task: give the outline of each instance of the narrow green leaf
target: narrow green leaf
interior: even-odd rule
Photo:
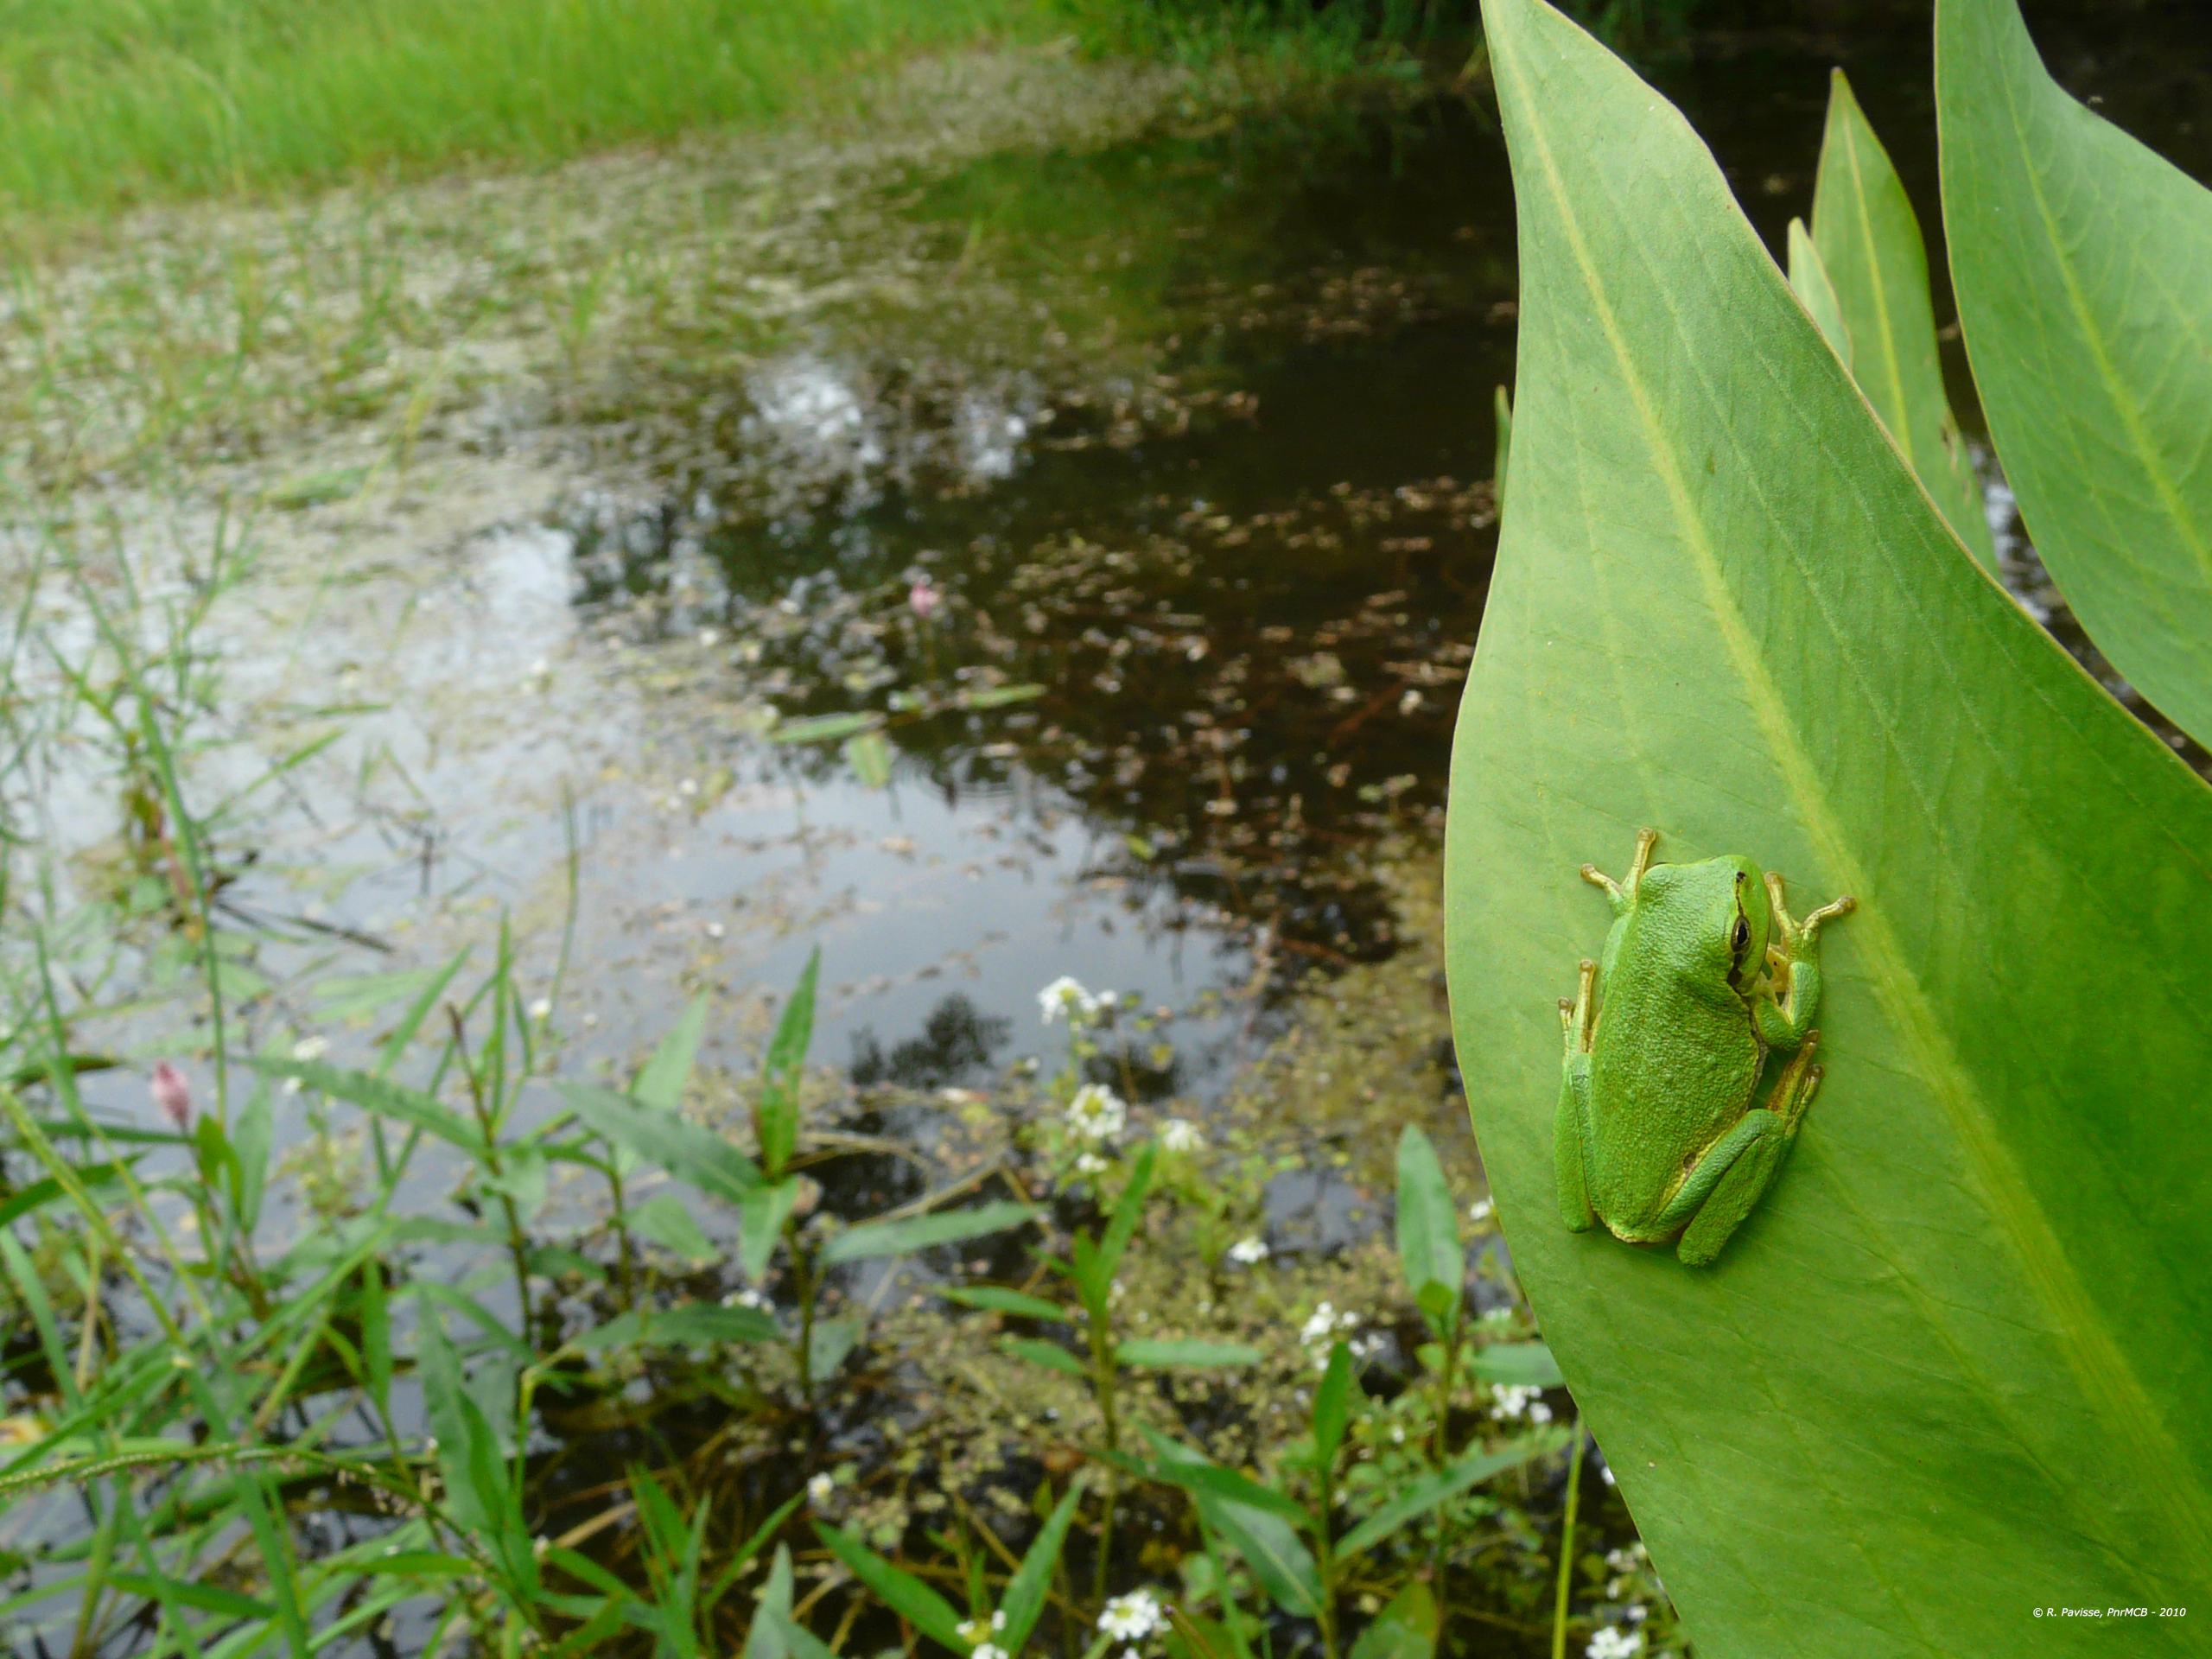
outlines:
[[[1286,1515],[1261,1505],[1191,1490],[1202,1524],[1243,1556],[1254,1575],[1281,1609],[1295,1617],[1320,1618],[1325,1595],[1314,1559],[1298,1537],[1294,1522]],[[1158,1472],[1166,1479],[1170,1471],[1216,1467],[1198,1452],[1145,1426],[1140,1426],[1158,1457]]]
[[[586,1126],[615,1145],[626,1146],[639,1156],[702,1191],[741,1205],[764,1184],[760,1170],[741,1151],[711,1132],[665,1112],[639,1105],[626,1096],[597,1086],[571,1082],[555,1086]]]
[[[343,1100],[372,1114],[416,1127],[480,1160],[484,1152],[483,1137],[475,1125],[429,1096],[378,1077],[315,1061],[257,1057],[251,1064],[268,1076],[296,1079],[331,1098]]]
[[[898,1221],[861,1224],[838,1235],[823,1248],[821,1258],[827,1264],[911,1254],[942,1244],[986,1236],[1026,1224],[1039,1213],[1038,1206],[1001,1200],[967,1209],[927,1214]]]
[[[1203,1500],[1211,1504],[1211,1522],[1224,1541],[1243,1558],[1255,1577],[1281,1609],[1294,1617],[1319,1618],[1325,1594],[1313,1559],[1287,1519],[1245,1505]]]
[[[1055,1569],[1082,1495],[1083,1483],[1079,1473],[1051,1513],[1001,1593],[997,1611],[1004,1615],[1004,1627],[992,1637],[993,1644],[1009,1655],[1020,1655],[1041,1615]]]
[[[815,948],[780,1015],[765,1060],[756,1111],[756,1133],[764,1165],[771,1173],[781,1173],[796,1152],[804,1067],[813,1034],[820,950]]]
[[[807,1498],[803,1490],[773,1511],[725,1563],[717,1578],[703,1595],[701,1605],[702,1616],[711,1615],[712,1611],[763,1548],[771,1541]]]
[[[361,1346],[365,1382],[371,1397],[386,1420],[390,1420],[390,1392],[393,1367],[388,1300],[382,1263],[372,1260],[361,1268]]]
[[[1852,362],[1852,340],[1843,321],[1840,302],[1817,249],[1802,219],[1792,218],[1787,231],[1787,269],[1789,283],[1833,350],[1847,369]]]
[[[233,1213],[241,1234],[251,1235],[258,1227],[274,1142],[273,1104],[267,1078],[257,1078],[235,1124],[233,1136],[238,1170],[237,1185],[232,1193]]]
[[[1347,1560],[1373,1547],[1409,1522],[1485,1480],[1558,1448],[1556,1434],[1514,1442],[1492,1452],[1476,1446],[1440,1471],[1424,1477],[1403,1490],[1397,1497],[1372,1514],[1338,1541],[1336,1552],[1338,1560]]]
[[[1409,1122],[1402,1129],[1396,1153],[1395,1232],[1402,1267],[1409,1292],[1418,1300],[1424,1287],[1433,1283],[1447,1287],[1456,1301],[1465,1282],[1465,1258],[1458,1231],[1458,1210],[1433,1146],[1418,1126]]]
[[[1936,11],[1936,86],[1943,210],[1961,325],[1989,427],[2031,539],[2081,622],[2121,675],[2199,741],[2212,741],[2212,448],[2204,442],[2212,382],[2212,193],[2063,92],[2044,70],[2012,0],[1941,0]]]
[[[104,1581],[108,1587],[156,1600],[169,1600],[231,1618],[267,1620],[277,1617],[275,1606],[233,1591],[202,1583],[136,1573],[111,1571]]]
[[[788,1625],[791,1600],[793,1573],[788,1547],[779,1546],[758,1600],[754,1617],[741,1659],[790,1659],[791,1650],[784,1637],[784,1628]]]
[[[702,1263],[714,1260],[720,1252],[679,1198],[668,1192],[653,1195],[628,1215],[632,1232],[692,1263]]]
[[[1131,1473],[1211,1499],[1236,1503],[1281,1517],[1301,1528],[1311,1527],[1312,1518],[1304,1506],[1293,1498],[1242,1473],[1206,1460],[1195,1452],[1177,1459],[1163,1455],[1160,1461],[1148,1464],[1120,1452],[1100,1453],[1105,1460]]]
[[[1315,1393],[1313,1417],[1317,1467],[1325,1469],[1333,1462],[1349,1423],[1354,1384],[1352,1359],[1348,1344],[1340,1341],[1332,1344],[1322,1381]]]
[[[811,1330],[809,1349],[810,1369],[817,1380],[829,1378],[840,1368],[864,1335],[867,1323],[861,1316],[855,1315],[833,1319],[817,1319]]]
[[[1135,1160],[1128,1181],[1116,1203],[1098,1248],[1098,1274],[1102,1282],[1109,1284],[1118,1269],[1120,1261],[1141,1219],[1158,1154],[1159,1142],[1154,1140],[1147,1141]]]
[[[798,719],[780,723],[769,733],[770,741],[779,744],[794,744],[840,740],[857,733],[872,729],[880,723],[881,716],[873,712],[836,714]]]
[[[2076,1605],[2189,1605],[2212,1557],[2212,1116],[2201,1109],[2212,1042],[2187,966],[2202,961],[2212,793],[1967,560],[1737,207],[1714,161],[1666,101],[1581,31],[1536,0],[1490,0],[1485,26],[1516,182],[1522,285],[1513,485],[1454,750],[1446,864],[1446,936],[1454,1027],[1479,1146],[1511,1231],[1513,1265],[1700,1651],[1719,1658],[2003,1653],[2058,1583]],[[1710,1268],[1567,1225],[1555,1197],[1554,1127],[1562,1081],[1558,1000],[1607,934],[1609,906],[1576,873],[1586,860],[1620,875],[1641,825],[1657,828],[1662,862],[1739,855],[1786,877],[1793,911],[1850,893],[1859,906],[1822,938],[1821,1087],[1772,1184]],[[2145,1652],[2182,1652],[2183,1635],[2149,1630]],[[1776,1584],[1819,1585],[1814,1599],[1777,1600]]]
[[[999,1344],[1003,1351],[1033,1363],[1078,1377],[1089,1377],[1089,1366],[1076,1355],[1053,1343],[1033,1338],[1004,1338]]]
[[[938,1294],[946,1300],[965,1306],[1063,1324],[1070,1322],[1071,1315],[1065,1307],[1045,1300],[998,1287],[941,1287]]]
[[[446,988],[467,959],[474,946],[463,946],[423,985],[379,1049],[375,1070],[378,1076],[385,1076],[397,1065]]]
[[[1040,683],[1020,683],[962,691],[956,698],[956,706],[972,710],[984,710],[1042,697],[1049,688]]]
[[[772,1315],[762,1309],[691,1303],[664,1310],[632,1309],[570,1339],[564,1346],[587,1355],[632,1347],[779,1341],[782,1333]]]
[[[695,1065],[697,1053],[702,1041],[708,1007],[704,995],[695,996],[633,1080],[629,1093],[634,1100],[664,1113],[674,1114],[681,1105],[683,1093]]]
[[[870,730],[856,734],[843,743],[843,755],[858,781],[867,789],[882,789],[888,785],[892,774],[893,752],[890,743],[880,731]]]
[[[1810,237],[1851,346],[1839,353],[1956,535],[1985,569],[1995,571],[1995,554],[1978,481],[1945,391],[1931,304],[1925,245],[1916,216],[1892,165],[1839,68],[1832,73],[1830,99],[1816,181]]]
[[[1565,1387],[1565,1380],[1548,1346],[1542,1340],[1518,1343],[1492,1344],[1479,1350],[1470,1363],[1476,1375],[1492,1383],[1536,1389]]]
[[[740,1264],[747,1279],[757,1282],[762,1279],[800,1191],[798,1178],[791,1177],[760,1186],[746,1198],[741,1214],[740,1236]]]
[[[404,1550],[390,1554],[373,1556],[365,1564],[374,1575],[450,1580],[468,1577],[477,1570],[474,1563],[467,1558],[433,1550]]]
[[[1236,1367],[1256,1364],[1262,1357],[1261,1351],[1248,1344],[1216,1343],[1199,1340],[1134,1339],[1122,1341],[1116,1349],[1116,1358],[1120,1364],[1150,1369]]]
[[[57,1178],[48,1177],[26,1184],[0,1204],[0,1228],[62,1197],[65,1190]],[[135,1167],[137,1159],[135,1155],[132,1159],[89,1166],[76,1171],[77,1178],[88,1191],[113,1183],[121,1172]]]
[[[655,1313],[647,1325],[644,1339],[652,1343],[677,1344],[702,1344],[771,1342],[781,1339],[780,1329],[772,1315],[762,1309],[692,1302]]]
[[[1435,1652],[1442,1618],[1433,1593],[1426,1580],[1414,1579],[1399,1592],[1353,1643],[1348,1659],[1431,1659]]]
[[[813,1529],[830,1550],[876,1596],[925,1634],[957,1653],[965,1653],[970,1645],[959,1633],[960,1617],[932,1588],[833,1525],[817,1520]]]

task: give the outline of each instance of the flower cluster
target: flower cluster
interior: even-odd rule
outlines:
[[[1113,992],[1093,994],[1071,976],[1062,976],[1037,993],[1043,1022],[1049,1025],[1065,1016],[1086,1020],[1095,1017],[1115,1000]]]
[[[1241,1240],[1230,1247],[1226,1254],[1232,1260],[1246,1266],[1254,1265],[1268,1258],[1270,1254],[1270,1248],[1262,1237],[1255,1235]]]
[[[1006,1628],[1006,1614],[1001,1611],[992,1612],[988,1620],[978,1618],[962,1622],[957,1626],[957,1633],[971,1644],[969,1659],[1010,1659],[1005,1649],[996,1645],[990,1638]]]
[[[1109,1089],[1096,1084],[1086,1084],[1077,1090],[1066,1110],[1066,1121],[1076,1135],[1096,1145],[1111,1141],[1119,1136],[1126,1126],[1128,1109],[1125,1103]]]
[[[1490,1414],[1493,1419],[1503,1421],[1524,1416],[1531,1422],[1539,1425],[1549,1422],[1553,1416],[1552,1408],[1541,1399],[1541,1389],[1515,1384],[1499,1384],[1493,1387],[1495,1401]]]
[[[1126,1643],[1141,1641],[1164,1625],[1165,1613],[1161,1603],[1149,1589],[1141,1589],[1109,1599],[1098,1620],[1098,1628],[1114,1640]]]
[[[1185,1153],[1196,1151],[1205,1145],[1204,1135],[1198,1125],[1186,1119],[1178,1117],[1170,1119],[1160,1128],[1159,1138],[1163,1149],[1170,1153]]]
[[[1329,1353],[1335,1341],[1344,1339],[1353,1358],[1363,1357],[1382,1347],[1382,1338],[1363,1338],[1349,1334],[1362,1324],[1362,1316],[1355,1311],[1335,1311],[1332,1303],[1325,1300],[1320,1302],[1300,1330],[1300,1339],[1319,1370],[1326,1370]]]
[[[154,1103],[162,1113],[180,1133],[189,1133],[192,1125],[193,1104],[188,1081],[176,1067],[165,1060],[156,1064],[149,1083],[149,1093]]]
[[[1599,1630],[1586,1647],[1586,1659],[1630,1659],[1643,1649],[1644,1635],[1639,1630],[1626,1630],[1612,1625]]]

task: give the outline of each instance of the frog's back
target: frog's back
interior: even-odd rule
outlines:
[[[1700,924],[1660,867],[1650,872],[1620,927],[1610,983],[1602,983],[1590,1082],[1594,1146],[1586,1174],[1593,1210],[1617,1236],[1642,1243],[1661,1238],[1656,1220],[1697,1156],[1741,1116],[1751,1096],[1764,1056],[1745,1002],[1724,976],[1694,970]]]

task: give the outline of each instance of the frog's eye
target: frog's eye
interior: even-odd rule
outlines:
[[[1739,914],[1736,922],[1732,936],[1732,945],[1735,953],[1739,958],[1748,946],[1751,931],[1747,919]]]

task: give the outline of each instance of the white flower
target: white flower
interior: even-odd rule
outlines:
[[[1644,1556],[1643,1547],[1638,1542],[1609,1551],[1605,1558],[1607,1567],[1617,1573],[1625,1573],[1632,1571],[1641,1565]]]
[[[1478,1224],[1489,1221],[1494,1213],[1494,1205],[1491,1198],[1485,1198],[1476,1201],[1470,1206],[1470,1218]]]
[[[1599,1630],[1585,1649],[1588,1659],[1630,1659],[1643,1649],[1644,1640],[1642,1631],[1624,1631],[1618,1628],[1608,1626]]]
[[[1541,1398],[1541,1389],[1509,1383],[1494,1386],[1495,1402],[1490,1414],[1492,1418],[1500,1421],[1525,1416],[1532,1422],[1541,1424],[1550,1421],[1554,1414]]]
[[[990,1643],[979,1643],[971,1649],[970,1659],[1009,1659],[1004,1649]]]
[[[1185,1153],[1197,1150],[1205,1145],[1204,1135],[1198,1126],[1188,1120],[1178,1117],[1168,1120],[1160,1128],[1160,1140],[1163,1147],[1170,1153]]]
[[[320,1035],[312,1035],[296,1041],[293,1046],[291,1052],[293,1060],[300,1062],[312,1062],[320,1058],[327,1052],[328,1043],[327,1039]]]
[[[1085,1017],[1096,1014],[1100,1009],[1100,999],[1090,993],[1078,982],[1071,976],[1062,976],[1040,990],[1038,995],[1043,1022],[1049,1025],[1072,1011],[1078,1011]]]
[[[1108,1142],[1119,1135],[1126,1126],[1128,1106],[1112,1090],[1101,1084],[1091,1084],[1078,1089],[1066,1110],[1066,1119],[1071,1129],[1081,1137],[1094,1143]]]
[[[1139,1642],[1160,1629],[1165,1622],[1161,1604],[1150,1590],[1141,1589],[1109,1600],[1098,1621],[1098,1628],[1117,1642]]]
[[[741,1307],[760,1310],[768,1309],[771,1305],[766,1296],[759,1289],[750,1287],[745,1287],[729,1294],[722,1299],[722,1306],[729,1307]]]
[[[550,997],[539,997],[529,1006],[528,1015],[533,1021],[543,1022],[550,1019],[553,1006]]]
[[[1648,1617],[1649,1608],[1641,1603],[1626,1606],[1624,1611],[1624,1617],[1632,1623],[1641,1623]]]
[[[1258,1236],[1251,1236],[1239,1241],[1230,1247],[1227,1253],[1230,1259],[1245,1265],[1254,1265],[1268,1258],[1270,1254],[1269,1247],[1263,1238]]]
[[[1104,1173],[1110,1166],[1109,1160],[1096,1154],[1086,1152],[1078,1156],[1074,1167],[1080,1175],[1095,1176]]]
[[[811,1477],[807,1483],[807,1491],[810,1501],[817,1505],[826,1503],[833,1493],[835,1483],[831,1475],[827,1472],[822,1472]]]
[[[1003,1611],[995,1611],[991,1618],[991,1629],[993,1632],[997,1632],[1004,1630],[1007,1621],[1006,1615]],[[1631,1616],[1635,1616],[1632,1609]]]
[[[1329,1301],[1321,1301],[1300,1331],[1300,1342],[1310,1348],[1325,1347],[1332,1343],[1338,1334],[1355,1329],[1361,1322],[1361,1316],[1354,1311],[1337,1312]]]

